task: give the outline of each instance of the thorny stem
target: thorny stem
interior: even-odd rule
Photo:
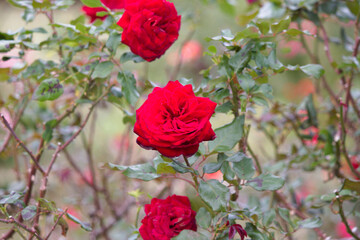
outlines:
[[[341,135],[340,139],[341,147],[347,163],[353,174],[359,178],[360,178],[360,174],[353,166],[349,157],[346,146],[346,132],[344,120],[343,107],[344,106],[340,105],[340,123]]]
[[[195,186],[196,190],[198,190],[199,184],[197,178],[197,177],[191,170],[191,174],[196,187]],[[183,157],[187,166],[190,168],[191,168],[191,166],[186,156],[183,155]]]
[[[340,199],[339,192],[334,193],[336,194],[336,199],[338,203],[339,207],[339,214],[343,223],[345,224],[347,231],[353,238],[354,236],[354,239],[359,240],[360,240],[360,238],[354,233],[353,232],[350,227],[345,215],[344,212],[342,204],[342,200]]]
[[[247,144],[247,149],[254,160],[257,167],[257,170],[260,175],[262,172],[262,168],[261,166],[258,158],[253,151],[249,144]]]

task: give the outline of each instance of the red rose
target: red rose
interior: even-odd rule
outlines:
[[[203,141],[207,141],[215,139],[215,134],[211,127],[209,120],[215,110],[216,104],[207,98],[200,97],[196,97],[190,85],[183,86],[177,81],[171,81],[163,88],[156,87],[145,102],[136,112],[136,122],[134,128],[134,132],[138,135],[137,142],[142,148],[157,150],[166,157],[174,157],[182,155],[190,156],[196,153],[199,147],[199,143]]]
[[[164,54],[167,49],[177,40],[179,33],[181,16],[178,16],[174,4],[163,0],[127,0],[126,2],[125,11],[118,23],[123,29],[122,38],[122,42],[130,47],[132,52],[140,56],[147,61],[152,61]]]
[[[99,12],[102,12],[107,11],[105,8],[101,7],[92,8],[87,6],[83,6],[82,9],[83,13],[84,11],[86,15],[90,17],[90,22],[94,22],[97,18],[98,19],[104,20],[107,16],[100,17],[96,15],[98,11]],[[124,1],[125,0],[101,0],[102,3],[107,7],[112,10],[114,10],[123,9],[125,4]]]
[[[146,215],[141,222],[142,226],[140,227],[139,231],[141,235],[144,240],[169,240],[173,237],[177,236],[181,231],[186,229],[196,231],[197,229],[196,221],[195,217],[197,213],[191,209],[191,205],[189,200],[187,196],[182,196],[172,195],[163,200],[164,199],[153,198],[150,204],[145,204],[145,213]]]

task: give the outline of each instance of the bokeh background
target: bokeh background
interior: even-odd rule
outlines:
[[[202,76],[198,73],[211,65],[211,57],[206,54],[209,46],[214,45],[220,50],[226,50],[219,43],[208,41],[208,38],[219,35],[222,29],[231,29],[234,33],[243,30],[241,14],[251,12],[253,7],[245,1],[234,1],[236,6],[234,14],[231,14],[216,1],[174,0],[175,5],[182,18],[182,24],[179,38],[163,57],[151,63],[138,63],[128,62],[123,65],[123,69],[127,69],[133,72],[137,78],[145,78],[163,87],[180,66],[176,79],[192,79],[196,85],[200,83]],[[76,139],[67,150],[86,177],[90,177],[86,152],[84,151],[82,139],[94,135],[92,150],[96,167],[97,181],[102,182],[100,172],[109,170],[101,168],[104,162],[121,162],[124,166],[149,161],[157,156],[156,151],[145,151],[135,143],[136,137],[132,131],[132,127],[124,124],[122,111],[109,103],[105,103],[98,107],[83,134]],[[147,183],[139,181],[129,181],[118,172],[113,172],[108,175],[106,180],[110,187],[113,203],[120,208],[124,204],[127,208],[123,217],[110,231],[112,239],[128,239],[134,229],[134,224],[138,207],[150,201],[145,194],[154,196],[162,191],[162,196],[169,194],[185,194],[191,198],[195,209],[200,206],[195,197],[195,192],[188,188],[183,181],[169,179]],[[57,207],[64,209],[68,208],[69,212],[85,222],[90,222],[92,197],[91,190],[72,168],[62,153],[50,177],[47,198],[56,200]],[[298,71],[274,75],[269,81],[274,91],[274,102],[300,104],[309,93],[314,93],[319,80],[312,79]],[[301,201],[310,196],[326,193],[340,184],[337,180],[327,181],[327,176],[321,169],[308,173],[301,171],[292,170],[291,178],[286,180],[293,186],[295,199]],[[13,170],[16,163],[21,174],[27,169],[25,155],[17,155],[17,159],[9,155],[0,155],[0,192],[21,191],[25,185],[23,179]],[[42,15],[37,16],[33,22],[26,24],[21,18],[22,10],[14,7],[5,0],[0,0],[0,32],[16,31],[21,28],[43,27],[47,19]],[[298,40],[279,39],[278,54],[284,64],[303,65],[311,62]],[[270,161],[274,152],[271,142],[254,126],[250,135],[250,143],[264,165],[274,164]],[[55,22],[67,23],[81,15],[82,4],[79,0],[75,5],[65,11],[55,11]],[[326,209],[322,214],[325,220],[323,228],[330,235],[340,238],[338,231],[340,218]],[[340,23],[335,19],[328,19],[326,23],[330,35],[338,36],[341,28],[345,28],[350,36],[353,30],[347,27],[347,23]],[[89,239],[89,233],[81,229],[79,225],[69,221],[70,229],[66,239]],[[242,191],[239,199],[246,206],[254,206],[268,196],[252,196],[253,192]],[[27,53],[26,61],[31,62],[39,58],[48,59],[56,59],[56,53],[49,51]],[[0,81],[0,101],[5,101],[11,93],[16,92],[16,86]],[[213,127],[217,128],[232,120],[232,115],[217,113],[211,120]],[[336,75],[332,74],[328,62],[324,60],[327,78],[335,90],[339,85]],[[317,239],[313,231],[300,230],[294,234],[296,239]],[[127,206],[128,193],[143,192],[145,195]],[[344,50],[341,45],[332,44],[332,54],[337,60]],[[280,150],[286,152],[296,140],[294,136],[290,136]],[[23,121],[33,121],[30,119],[46,119],[46,111],[43,116],[35,116],[25,112]],[[302,28],[316,35],[316,30],[311,22],[304,22]],[[31,101],[28,109],[37,109],[37,113],[41,114],[42,103]],[[10,64],[16,64],[16,60],[4,62],[0,59],[0,68],[6,67]],[[317,47],[311,36],[305,38],[312,49]],[[9,226],[0,224],[0,235],[7,230]],[[255,115],[263,114],[264,108],[255,108]],[[321,59],[326,57],[321,47],[318,51]],[[0,127],[0,143],[6,132]],[[40,34],[35,36],[35,41],[42,41]],[[61,238],[59,229],[53,239]],[[360,85],[359,79],[354,79],[357,89]],[[146,99],[146,95],[142,95],[138,105]],[[44,159],[51,157],[51,152],[45,154]],[[15,151],[16,145],[12,144],[8,147]],[[128,50],[125,45],[120,53]],[[85,113],[86,106],[78,114]],[[220,176],[213,175],[208,178],[216,178]],[[141,209],[140,218],[144,215]]]

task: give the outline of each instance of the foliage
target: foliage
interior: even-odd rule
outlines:
[[[186,63],[186,55],[181,55],[193,34],[190,28],[196,28],[194,21],[178,8],[182,18],[182,30],[191,32],[181,45],[172,70],[166,81],[178,79],[184,84],[192,84],[196,96],[207,97],[218,104],[212,121],[217,138],[213,141],[202,143],[194,156],[187,158],[182,156],[171,159],[136,147],[132,132],[137,109],[151,89],[164,83],[149,76],[149,69],[154,68],[156,77],[172,66],[161,62],[161,70],[153,63],[144,62],[142,58],[130,52],[128,47],[121,43],[122,29],[116,24],[123,12],[107,10],[105,21],[97,20],[90,24],[82,14],[66,23],[55,21],[57,12],[78,7],[73,0],[36,1],[8,0],[8,4],[23,11],[22,20],[30,24],[38,15],[46,18],[41,27],[32,28],[27,25],[14,32],[0,32],[0,81],[5,90],[0,89],[1,131],[0,160],[1,168],[14,169],[15,176],[0,184],[0,221],[6,227],[3,238],[8,240],[15,234],[25,238],[50,239],[54,236],[72,234],[71,223],[82,227],[77,236],[90,236],[95,239],[137,239],[142,207],[154,197],[164,198],[177,189],[177,184],[185,183],[187,187],[183,194],[189,196],[197,213],[198,232],[185,230],[173,239],[229,239],[229,231],[233,225],[230,235],[236,239],[235,230],[244,228],[250,239],[290,239],[294,236],[309,239],[322,239],[339,234],[329,227],[341,221],[345,225],[348,236],[360,240],[360,231],[351,229],[359,223],[360,189],[360,115],[359,54],[360,0],[260,0],[250,3],[225,0],[213,1],[205,0],[198,3],[201,8],[218,8],[237,26],[230,29],[225,24],[217,36],[207,36],[206,53],[194,62]],[[113,121],[122,126],[120,145],[115,158],[105,149],[110,141],[94,137],[96,126],[103,132],[106,126],[98,120],[103,110],[109,108],[122,114]],[[313,90],[308,92],[300,88],[300,99],[293,101],[279,94],[279,86],[306,77],[311,79]],[[60,184],[55,187],[55,176],[63,165],[76,175],[79,183],[72,178],[69,184]],[[81,0],[82,4],[92,7],[104,6],[99,0]],[[288,59],[286,45],[291,51],[298,50],[295,58]],[[295,94],[298,86],[287,88],[289,97]],[[37,57],[30,62],[27,57],[35,52]],[[102,148],[101,156],[94,153],[97,148]],[[3,64],[14,60],[18,62],[9,66]],[[60,198],[70,199],[66,206]],[[192,79],[180,78],[191,74]],[[70,202],[77,206],[70,210]],[[67,189],[61,193],[56,192],[61,188]],[[51,58],[45,56],[48,52],[53,54]],[[217,177],[207,177],[217,172]]]

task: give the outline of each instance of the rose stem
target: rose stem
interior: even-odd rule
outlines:
[[[193,173],[195,172],[191,172],[192,177],[194,181],[196,188],[197,190],[199,185],[198,183],[197,176]],[[191,166],[186,156],[183,155],[184,161],[185,159],[186,164],[190,169],[191,167]]]

